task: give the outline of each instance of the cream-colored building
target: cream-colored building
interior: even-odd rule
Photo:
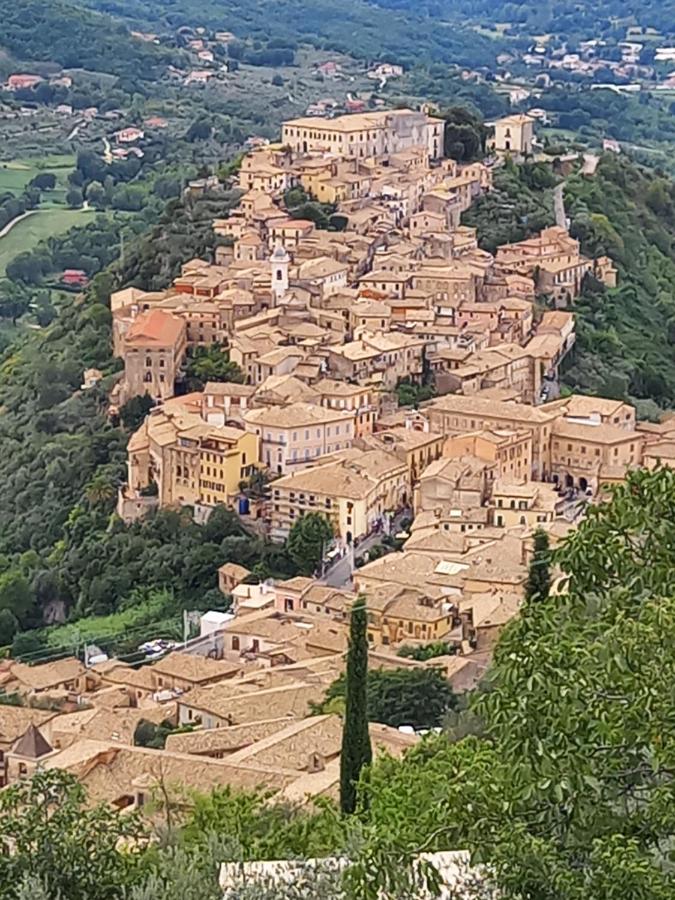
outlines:
[[[499,479],[492,484],[490,504],[490,515],[494,526],[510,528],[520,525],[538,527],[554,520],[560,500],[554,487],[546,483],[530,481],[521,483]]]
[[[245,428],[260,441],[260,460],[273,473],[284,474],[311,464],[319,457],[351,447],[356,432],[355,412],[347,409],[337,409],[299,401],[286,406],[276,406],[250,410],[244,413]]]
[[[410,109],[396,109],[341,116],[331,119],[316,117],[299,118],[285,122],[282,129],[282,142],[299,153],[329,153],[347,159],[351,158],[364,159],[387,156],[416,147],[425,147],[433,160],[443,157],[444,121]]]
[[[498,154],[509,155],[517,157],[523,157],[531,155],[533,147],[534,131],[534,119],[524,114],[518,114],[505,117],[495,122],[494,148]]]
[[[453,458],[442,457],[428,465],[421,473],[415,495],[415,513],[447,509],[461,512],[480,508],[485,505],[490,495],[490,486],[495,477],[496,467],[494,463],[466,455]]]
[[[271,535],[274,540],[284,540],[297,520],[306,513],[317,512],[326,516],[332,524],[336,537],[347,544],[368,534],[389,515],[396,513],[409,501],[407,465],[397,457],[379,450],[359,451],[354,449],[338,455],[333,459],[276,480],[272,487]]]
[[[590,490],[594,492],[603,485],[623,481],[629,471],[642,465],[644,436],[641,432],[630,430],[614,425],[608,425],[591,418],[584,419],[578,417],[562,417],[554,423],[551,439],[551,475],[555,481],[566,487],[576,487],[583,491]]]

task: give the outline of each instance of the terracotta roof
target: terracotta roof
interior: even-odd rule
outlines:
[[[259,425],[268,427],[287,428],[301,428],[307,425],[313,425],[351,420],[355,417],[353,412],[342,410],[333,410],[304,402],[297,402],[284,407],[268,407],[247,411],[244,415],[245,422],[249,425]]]
[[[135,345],[141,347],[173,347],[180,341],[185,331],[185,324],[183,320],[172,314],[159,309],[154,309],[138,316],[127,332],[124,339],[126,345]]]
[[[53,687],[57,687],[66,682],[70,682],[83,674],[86,670],[79,660],[71,657],[39,665],[31,666],[18,662],[13,663],[10,670],[11,678],[17,680],[23,685],[33,690],[43,690]]]
[[[0,708],[0,743],[10,743],[14,741],[24,733],[29,725],[41,725],[54,718],[56,714],[52,711],[40,710],[35,708],[11,706],[2,704]]]
[[[151,665],[151,671],[170,677],[174,677],[198,684],[207,682],[211,682],[232,677],[240,671],[240,666],[231,664],[226,662],[196,655],[192,655],[181,651],[174,651]]]

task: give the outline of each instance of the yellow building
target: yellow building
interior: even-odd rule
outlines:
[[[441,456],[444,443],[444,435],[403,426],[397,426],[384,430],[378,431],[363,440],[364,446],[381,449],[394,454],[407,464],[409,480],[411,492],[413,487],[426,467]]]
[[[211,507],[221,504],[231,505],[239,492],[239,483],[250,475],[258,465],[259,443],[256,435],[237,428],[208,424],[198,415],[174,403],[171,407],[154,409],[130,440],[128,447],[128,481],[119,494],[118,513],[126,520],[133,520],[154,506],[175,506],[188,505]]]
[[[387,645],[409,641],[432,642],[445,639],[453,628],[453,614],[449,604],[432,600],[422,591],[403,587],[393,584],[387,584],[366,593],[368,624],[367,638],[370,643],[376,646],[381,644]]]
[[[532,469],[532,434],[526,430],[516,431],[505,429],[479,431],[450,436],[444,443],[443,457],[453,458],[472,456],[497,464],[497,477],[511,481],[520,482],[529,480]]]

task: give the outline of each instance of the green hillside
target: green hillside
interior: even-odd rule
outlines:
[[[170,61],[170,53],[155,46],[132,38],[126,27],[107,16],[92,12],[60,1],[44,3],[33,0],[17,3],[6,0],[0,0],[0,47],[18,60],[52,62],[64,68],[80,68],[129,76],[141,80],[153,78]]]
[[[327,0],[282,0],[276,3],[259,0],[173,0],[161,4],[153,0],[83,0],[86,4],[96,9],[150,26],[154,29],[174,30],[181,25],[199,26],[232,31],[237,37],[311,43],[322,49],[344,52],[363,59],[389,58],[397,62],[440,61],[465,65],[479,65],[494,62],[501,44],[457,25],[423,19],[412,10],[392,12],[360,0],[344,0],[340,4]]]
[[[604,36],[623,38],[627,25],[656,29],[664,34],[672,34],[675,26],[675,3],[671,0],[660,2],[656,0],[629,0],[601,0],[595,3],[588,0],[558,0],[542,3],[517,3],[510,0],[373,0],[378,5],[389,9],[413,11],[418,15],[432,18],[479,21],[491,27],[496,23],[510,23],[515,31],[532,34],[553,33],[593,37]]]
[[[578,340],[571,366],[564,375],[568,385],[589,393],[634,399],[643,414],[656,414],[655,403],[664,408],[675,406],[675,183],[621,157],[609,154],[603,157],[593,177],[575,175],[567,180],[565,190],[566,209],[571,220],[571,233],[581,240],[582,251],[590,257],[608,254],[619,267],[619,286],[611,290],[590,279],[575,306]],[[550,167],[527,166],[518,170],[510,167],[497,173],[495,192],[481,199],[465,216],[465,222],[478,228],[481,246],[491,250],[504,241],[519,240],[553,222]]]

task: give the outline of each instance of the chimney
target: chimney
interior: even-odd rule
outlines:
[[[308,773],[317,773],[325,770],[325,762],[321,754],[314,752],[309,754],[307,769]]]

